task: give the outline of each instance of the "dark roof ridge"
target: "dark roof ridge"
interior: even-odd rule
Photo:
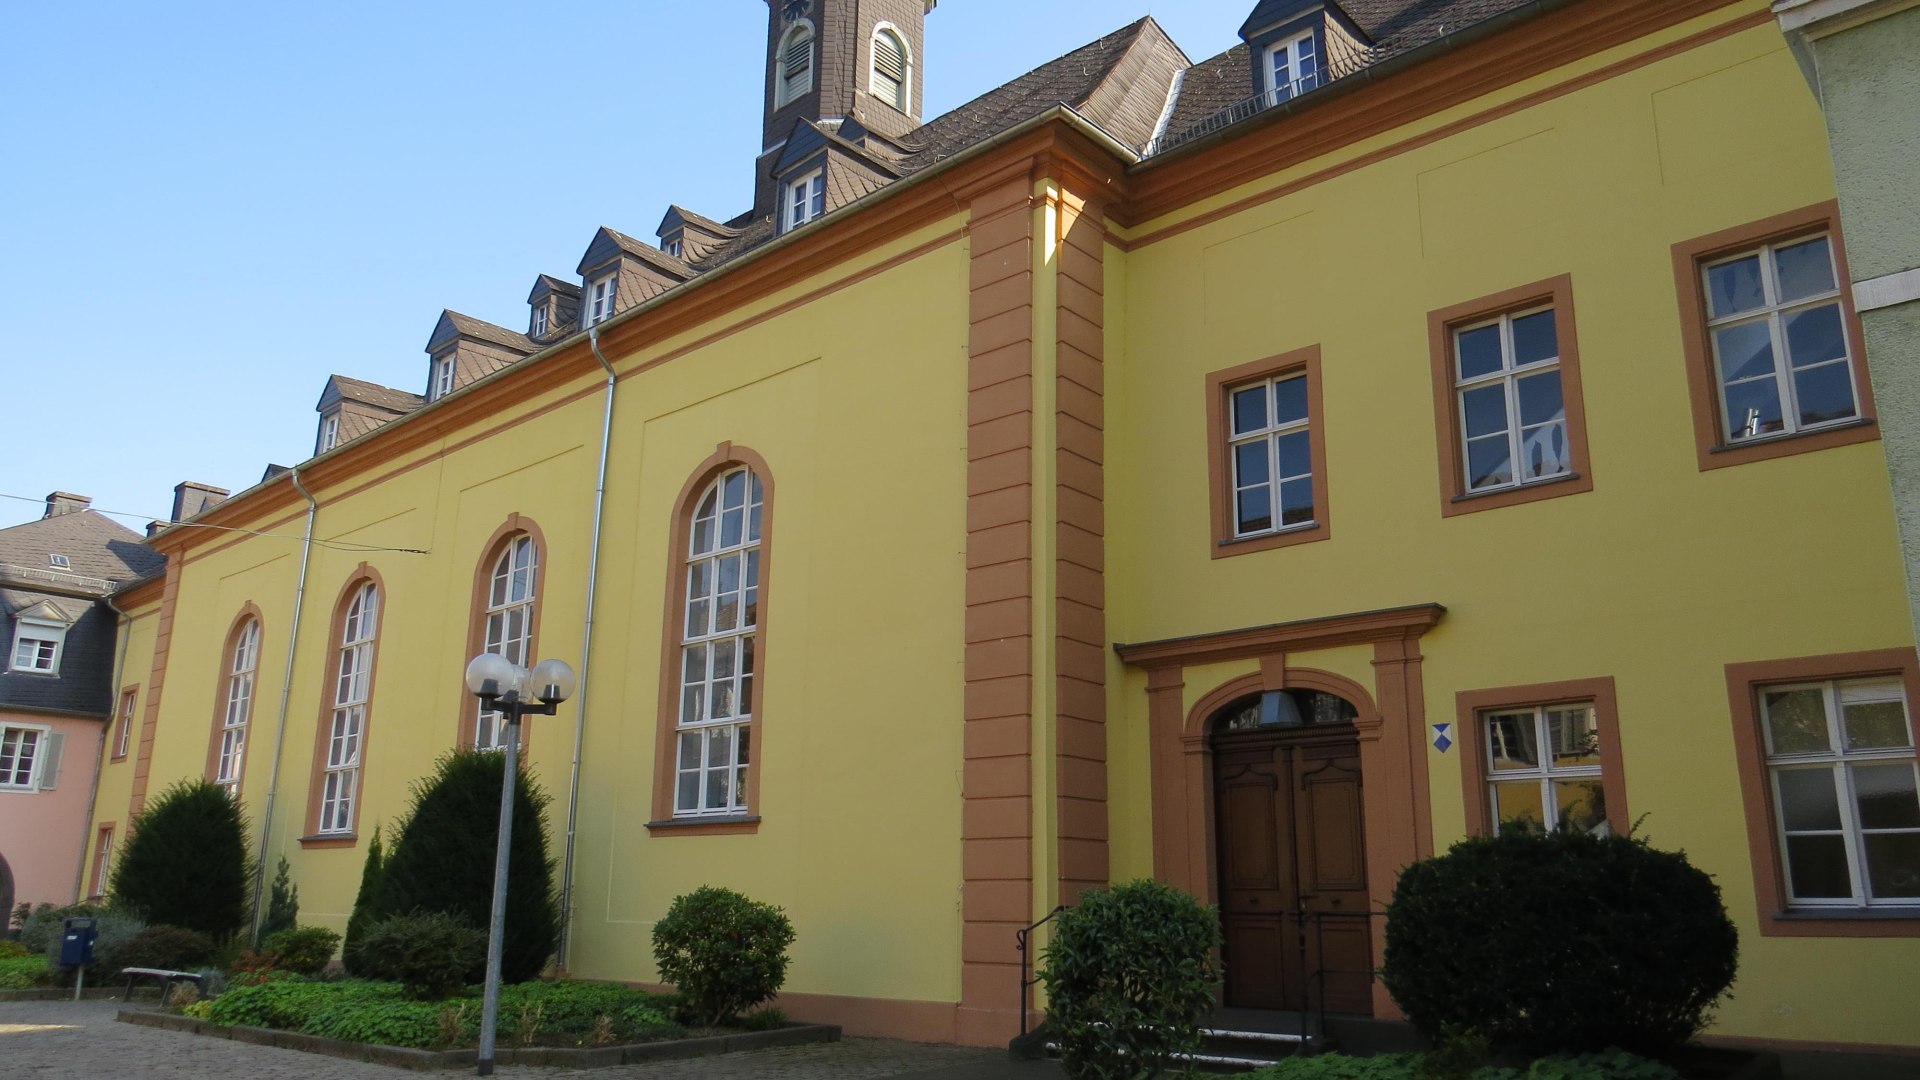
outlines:
[[[432,353],[436,345],[442,344],[449,336],[460,336],[502,346],[529,356],[539,348],[525,335],[448,308],[443,311],[425,350]],[[453,335],[442,333],[442,327],[451,327]]]
[[[737,235],[739,228],[719,222],[690,210],[676,203],[670,205],[662,223],[663,230],[676,214],[684,223],[693,226],[701,231],[710,233],[718,237],[725,238]]]

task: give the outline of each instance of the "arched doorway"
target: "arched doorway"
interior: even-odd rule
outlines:
[[[1219,901],[1224,934],[1225,1004],[1231,1008],[1310,1009],[1322,1006],[1333,1012],[1372,1015],[1372,934],[1366,863],[1361,759],[1356,706],[1342,697],[1318,689],[1287,689],[1247,695],[1220,708],[1209,721],[1208,740],[1212,753]]]

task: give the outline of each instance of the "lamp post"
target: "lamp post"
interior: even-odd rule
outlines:
[[[503,777],[478,1063],[478,1076],[490,1076],[493,1071],[502,962],[502,950],[514,800],[517,779],[520,720],[525,715],[555,715],[558,704],[572,696],[578,683],[572,667],[559,660],[545,660],[529,671],[496,654],[486,653],[472,659],[465,672],[467,689],[480,699],[485,708],[502,713],[506,756]]]

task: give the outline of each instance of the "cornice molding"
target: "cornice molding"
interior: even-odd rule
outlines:
[[[1151,670],[1250,658],[1280,652],[1420,638],[1440,620],[1447,610],[1437,602],[1135,643],[1116,643],[1112,649],[1126,664]]]

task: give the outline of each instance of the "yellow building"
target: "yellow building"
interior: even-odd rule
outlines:
[[[784,1008],[856,1031],[988,1045],[1019,1027],[1019,930],[1091,884],[1155,875],[1223,908],[1229,1005],[1301,1008],[1318,970],[1377,964],[1378,918],[1400,866],[1508,818],[1637,831],[1715,875],[1742,936],[1741,973],[1713,1035],[1822,1044],[1920,1046],[1905,988],[1920,957],[1920,826],[1910,711],[1920,679],[1819,112],[1763,0],[1577,0],[1571,3],[1263,0],[1228,53],[1196,64],[1145,19],[933,121],[918,118],[925,3],[772,4],[756,209],[725,222],[673,207],[654,246],[601,229],[572,281],[540,277],[524,333],[448,312],[433,335],[427,395],[331,383],[316,456],[158,536],[167,577],[124,599],[138,737],[103,769],[95,835],[174,777],[205,775],[234,785],[271,856],[290,859],[306,920],[345,923],[368,838],[440,752],[499,738],[460,683],[467,658],[484,649],[575,664],[583,692],[528,734],[529,766],[556,795],[552,834],[567,856],[567,970],[586,979],[651,980],[650,926],[676,894],[718,883],[785,907],[798,930]],[[1327,1000],[1338,1011],[1396,1015],[1377,982],[1334,975]]]

